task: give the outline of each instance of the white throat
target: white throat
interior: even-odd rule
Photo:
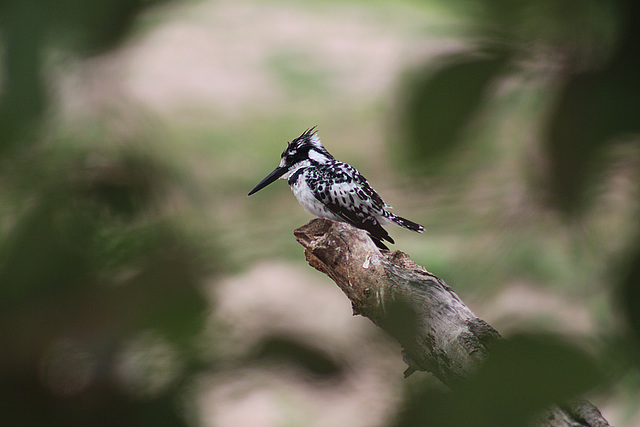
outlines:
[[[287,179],[293,174],[302,168],[309,167],[311,164],[309,160],[305,160],[295,164],[284,174],[279,178],[282,179]],[[281,166],[279,167],[283,167],[283,165],[284,161],[281,161]]]

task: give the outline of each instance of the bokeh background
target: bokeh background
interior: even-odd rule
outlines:
[[[640,331],[640,88],[639,84],[640,6],[633,0],[552,1],[332,0],[4,0],[0,10],[0,421],[11,426],[308,426],[517,425],[550,402],[586,395],[616,426],[640,426],[638,354]],[[391,228],[396,246],[452,286],[474,311],[509,339],[465,390],[452,395],[427,373],[417,373],[405,381],[399,346],[365,319],[353,317],[347,300],[329,279],[307,266],[292,231],[310,220],[282,181],[247,199],[246,193],[275,166],[286,143],[314,124],[326,146],[337,158],[357,166],[396,212],[426,226],[422,235]]]

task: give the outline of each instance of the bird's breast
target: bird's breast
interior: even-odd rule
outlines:
[[[303,208],[309,213],[318,217],[339,220],[341,219],[337,217],[316,197],[316,189],[310,187],[305,175],[303,174],[294,182],[290,184],[291,189],[296,198]]]

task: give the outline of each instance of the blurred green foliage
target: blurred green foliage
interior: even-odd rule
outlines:
[[[494,343],[486,360],[467,380],[450,391],[444,392],[421,382],[411,390],[404,407],[394,425],[400,427],[431,425],[446,426],[507,426],[529,425],[530,421],[557,402],[565,402],[578,397],[601,383],[602,378],[596,363],[581,349],[556,336],[528,334],[515,336]]]
[[[96,0],[89,2],[66,0],[51,2],[44,0],[8,0],[0,3],[0,34],[3,54],[1,71],[3,80],[3,88],[0,100],[0,149],[7,149],[18,145],[22,147],[37,140],[36,135],[43,116],[52,105],[47,81],[50,77],[47,67],[53,52],[64,52],[82,57],[100,54],[116,47],[127,35],[137,15],[147,8],[162,2],[162,0]]]
[[[181,400],[190,378],[201,368],[193,344],[207,306],[200,287],[204,276],[221,265],[204,259],[203,245],[162,210],[165,202],[175,196],[176,171],[137,144],[144,134],[127,141],[104,139],[107,147],[85,143],[93,138],[84,134],[63,144],[54,137],[50,119],[58,109],[50,83],[58,69],[67,59],[80,60],[107,53],[125,41],[140,14],[164,0],[7,0],[0,2],[1,79],[0,108],[0,424],[4,425],[142,425],[177,426],[187,424]],[[547,164],[541,180],[552,206],[570,218],[582,215],[607,167],[607,149],[638,128],[637,57],[639,8],[635,1],[581,0],[558,2],[554,0],[488,1],[459,3],[458,11],[474,15],[474,49],[444,58],[410,75],[398,126],[406,131],[405,155],[413,171],[435,176],[452,157],[469,146],[469,125],[486,118],[483,114],[503,79],[517,74],[551,76],[545,89],[552,94],[552,105],[544,117],[541,143]],[[398,426],[431,420],[433,425],[467,425],[476,413],[487,425],[517,425],[551,402],[576,396],[606,383],[588,353],[553,336],[520,336],[503,343],[464,388],[444,395],[430,391],[410,397]],[[326,89],[328,76],[303,63],[308,56],[280,52],[265,65],[299,104],[293,119],[271,118],[230,126],[231,130],[211,129],[183,138],[195,140],[199,157],[226,155],[209,176],[216,195],[232,206],[274,161],[271,155],[300,120],[330,121],[349,136],[351,122],[342,118],[344,111],[318,119],[324,109],[309,100]],[[340,365],[312,347],[277,337],[267,339],[254,355],[256,360],[283,360],[318,378],[339,378],[344,374]],[[589,271],[575,272],[553,252],[535,257],[549,245],[531,232],[510,255],[513,277],[532,270],[536,277],[588,275]],[[620,304],[636,338],[640,337],[639,250],[630,247],[627,274],[622,281]],[[266,250],[249,238],[243,219],[233,217],[227,238],[238,244],[245,263]],[[496,270],[477,246],[467,260],[451,263],[438,240],[427,258],[442,260],[442,269],[473,271],[471,262]],[[287,205],[265,198],[248,209],[250,223],[264,222],[264,211],[271,208],[280,222],[278,230],[292,228]],[[289,236],[269,229],[260,236],[273,253],[281,245],[299,256],[299,248]],[[495,270],[476,280],[497,283]],[[255,173],[254,178],[238,172],[239,165]],[[467,239],[468,230],[460,230],[460,239]],[[459,222],[450,214],[442,221]],[[245,151],[235,149],[241,140]],[[459,288],[465,280],[453,280]],[[285,188],[276,193],[290,195]]]
[[[481,147],[492,120],[500,90],[514,81],[545,93],[546,100],[532,109],[527,121],[537,123],[521,132],[534,132],[534,137],[522,136],[524,143],[534,138],[536,147],[520,149],[528,158],[520,161],[530,170],[528,195],[545,194],[530,202],[532,211],[522,215],[539,216],[540,228],[530,236],[521,231],[522,243],[510,245],[508,268],[520,279],[527,272],[535,272],[539,281],[556,275],[570,263],[555,266],[559,254],[545,253],[531,245],[539,239],[549,207],[561,220],[567,233],[576,236],[573,256],[587,253],[589,243],[585,217],[596,211],[609,211],[605,199],[596,197],[606,181],[618,173],[614,149],[623,144],[638,144],[640,129],[640,86],[635,83],[640,69],[640,2],[599,0],[577,1],[524,0],[506,1],[455,2],[459,14],[466,14],[471,23],[465,50],[432,60],[408,73],[400,103],[399,124],[403,162],[414,175],[428,177],[447,191],[452,188],[446,175],[472,176],[493,166],[492,158],[507,155]],[[444,395],[437,391],[420,392],[409,398],[408,407],[396,425],[423,425],[428,420],[435,425],[522,425],[550,402],[561,402],[593,389],[602,390],[624,375],[633,376],[638,367],[637,350],[640,342],[640,250],[637,238],[640,227],[637,218],[627,227],[636,231],[622,239],[631,243],[617,254],[622,260],[600,259],[610,276],[599,278],[604,283],[619,280],[618,300],[626,321],[611,333],[626,344],[610,345],[609,339],[603,339],[599,351],[604,360],[594,361],[584,350],[569,345],[555,336],[521,336],[501,344],[463,388]],[[598,368],[624,358],[627,362],[603,376]],[[569,270],[562,275],[568,282],[579,282],[582,272]],[[636,200],[628,202],[636,212],[640,203],[638,182],[633,183]],[[461,171],[460,158],[467,159],[474,171]],[[481,254],[474,252],[472,258],[484,262]],[[599,248],[599,257],[611,256]],[[638,172],[637,156],[633,170]]]
[[[415,172],[436,176],[451,156],[471,138],[463,132],[474,119],[478,119],[489,103],[496,87],[509,76],[535,74],[549,81],[548,90],[557,92],[545,122],[541,143],[548,163],[544,183],[551,205],[569,216],[581,216],[592,199],[593,190],[602,179],[608,166],[607,154],[611,146],[630,134],[640,132],[640,90],[634,82],[640,67],[640,60],[636,53],[640,35],[637,24],[640,14],[637,2],[600,0],[557,2],[546,0],[527,0],[519,2],[487,1],[477,2],[473,10],[476,25],[469,36],[473,47],[462,53],[457,53],[429,64],[426,69],[416,70],[409,76],[400,119],[406,143],[405,156]]]
[[[408,84],[411,89],[407,92],[406,107],[402,120],[406,122],[406,156],[413,166],[426,173],[436,174],[442,170],[437,165],[447,165],[442,160],[459,148],[463,141],[464,123],[469,122],[480,107],[487,87],[509,59],[505,52],[480,53],[476,56],[458,55],[447,59],[446,64],[439,70],[433,73],[421,71],[411,76]]]
[[[141,11],[160,2],[144,0],[49,1],[13,0],[0,2],[0,27],[2,92],[0,99],[0,331],[0,424],[26,426],[187,425],[181,401],[185,387],[200,365],[194,339],[201,331],[207,304],[202,291],[202,280],[219,266],[205,259],[205,246],[168,215],[165,207],[182,189],[174,170],[157,155],[142,147],[147,136],[140,126],[120,139],[107,125],[97,131],[98,139],[83,133],[64,138],[57,137],[61,126],[51,119],[58,107],[51,80],[66,60],[79,60],[113,50],[126,38]],[[97,120],[109,122],[108,116]]]

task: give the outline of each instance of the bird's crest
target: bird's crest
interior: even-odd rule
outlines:
[[[290,142],[282,155],[282,159],[291,159],[290,161],[294,163],[305,160],[311,159],[318,162],[323,163],[328,160],[333,160],[334,158],[323,146],[317,132],[317,126],[313,126],[305,131],[304,133]],[[285,160],[285,164],[290,162]]]
[[[309,145],[318,148],[324,149],[317,133],[317,126],[313,126],[305,131],[298,137],[294,139],[289,143],[287,148],[291,150],[296,150],[300,148],[305,145]]]

